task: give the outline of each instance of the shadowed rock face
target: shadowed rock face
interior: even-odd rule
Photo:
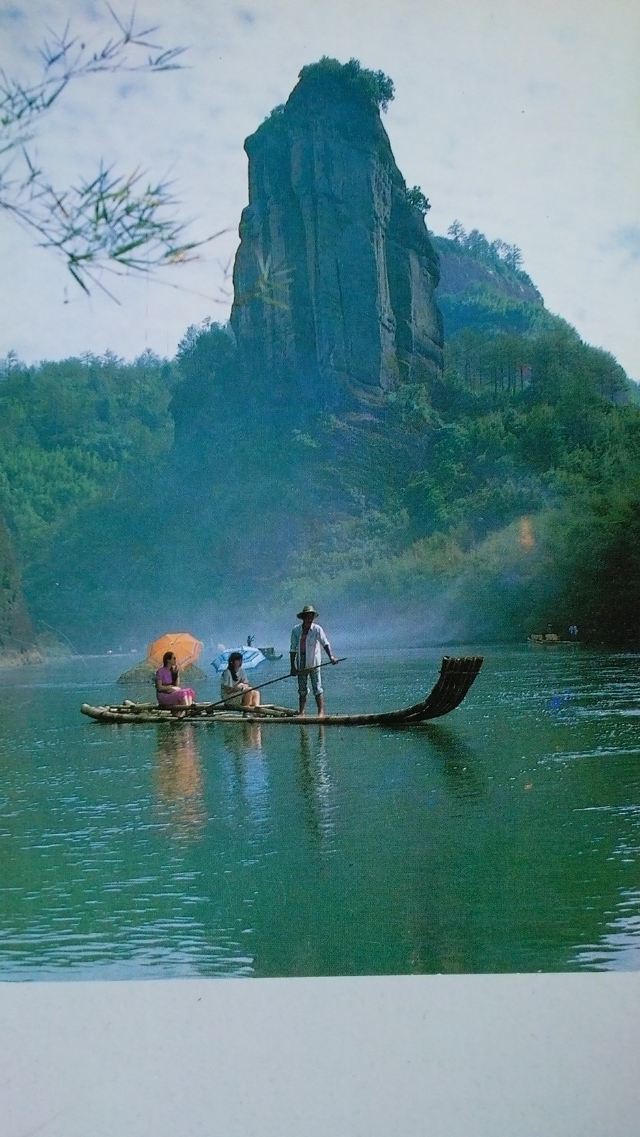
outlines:
[[[437,259],[420,212],[407,202],[404,181],[396,165],[376,106],[360,91],[334,75],[312,74],[301,79],[283,109],[275,113],[244,143],[249,160],[249,204],[241,216],[239,248],[234,269],[234,302],[231,321],[247,373],[268,384],[270,397],[275,403],[301,399],[309,406],[327,409],[380,402],[385,392],[402,380],[413,382],[426,380],[442,367],[442,326],[433,295],[439,276]]]

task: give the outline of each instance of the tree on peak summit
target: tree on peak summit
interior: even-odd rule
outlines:
[[[352,58],[345,65],[333,57],[323,56],[318,62],[304,66],[299,73],[299,80],[315,75],[330,75],[345,81],[361,91],[380,110],[386,113],[389,103],[394,99],[395,91],[392,79],[380,70],[375,71],[363,68],[359,60]]]

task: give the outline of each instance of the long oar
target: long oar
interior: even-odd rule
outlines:
[[[267,681],[251,688],[254,691],[259,690],[267,686],[292,677],[291,672],[285,674]],[[332,661],[328,660],[313,667],[308,667],[297,672],[297,674],[307,674],[313,670],[332,665]],[[231,696],[227,699],[224,699],[212,704],[203,704],[209,709],[213,709],[217,707],[227,705],[231,699],[238,696]],[[335,660],[335,664],[345,661],[347,657],[342,657]],[[250,710],[254,708],[244,708]],[[241,708],[232,708],[235,709],[243,709]]]

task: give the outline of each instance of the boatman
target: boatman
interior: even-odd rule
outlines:
[[[321,662],[321,647],[325,650],[332,665],[338,661],[333,654],[327,637],[322,627],[313,621],[318,614],[311,605],[305,605],[297,616],[302,622],[292,628],[290,648],[291,675],[298,678],[299,714],[304,715],[310,680],[316,702],[319,716],[324,716],[324,708],[323,691],[319,666]]]

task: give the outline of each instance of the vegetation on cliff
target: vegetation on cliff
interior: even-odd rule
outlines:
[[[545,310],[541,295],[522,266],[521,252],[518,248],[499,239],[490,241],[476,229],[467,234],[459,222],[454,222],[446,237],[434,237],[433,242],[439,255],[441,275],[438,302],[443,318],[445,334],[447,340],[466,329],[493,333],[510,332],[522,334],[564,324]]]
[[[440,248],[452,247],[458,252],[462,252],[473,258],[499,270],[506,268],[517,274],[526,283],[533,287],[532,281],[528,275],[522,268],[522,251],[515,245],[509,244],[501,239],[488,240],[484,234],[475,229],[468,233],[457,219],[448,229],[448,238],[438,238]]]
[[[357,59],[352,58],[344,65],[336,59],[324,55],[318,62],[304,66],[299,73],[299,79],[318,77],[335,79],[346,88],[349,94],[356,92],[362,94],[378,109],[385,112],[395,95],[394,84],[390,77],[380,70],[374,71],[363,67]]]

